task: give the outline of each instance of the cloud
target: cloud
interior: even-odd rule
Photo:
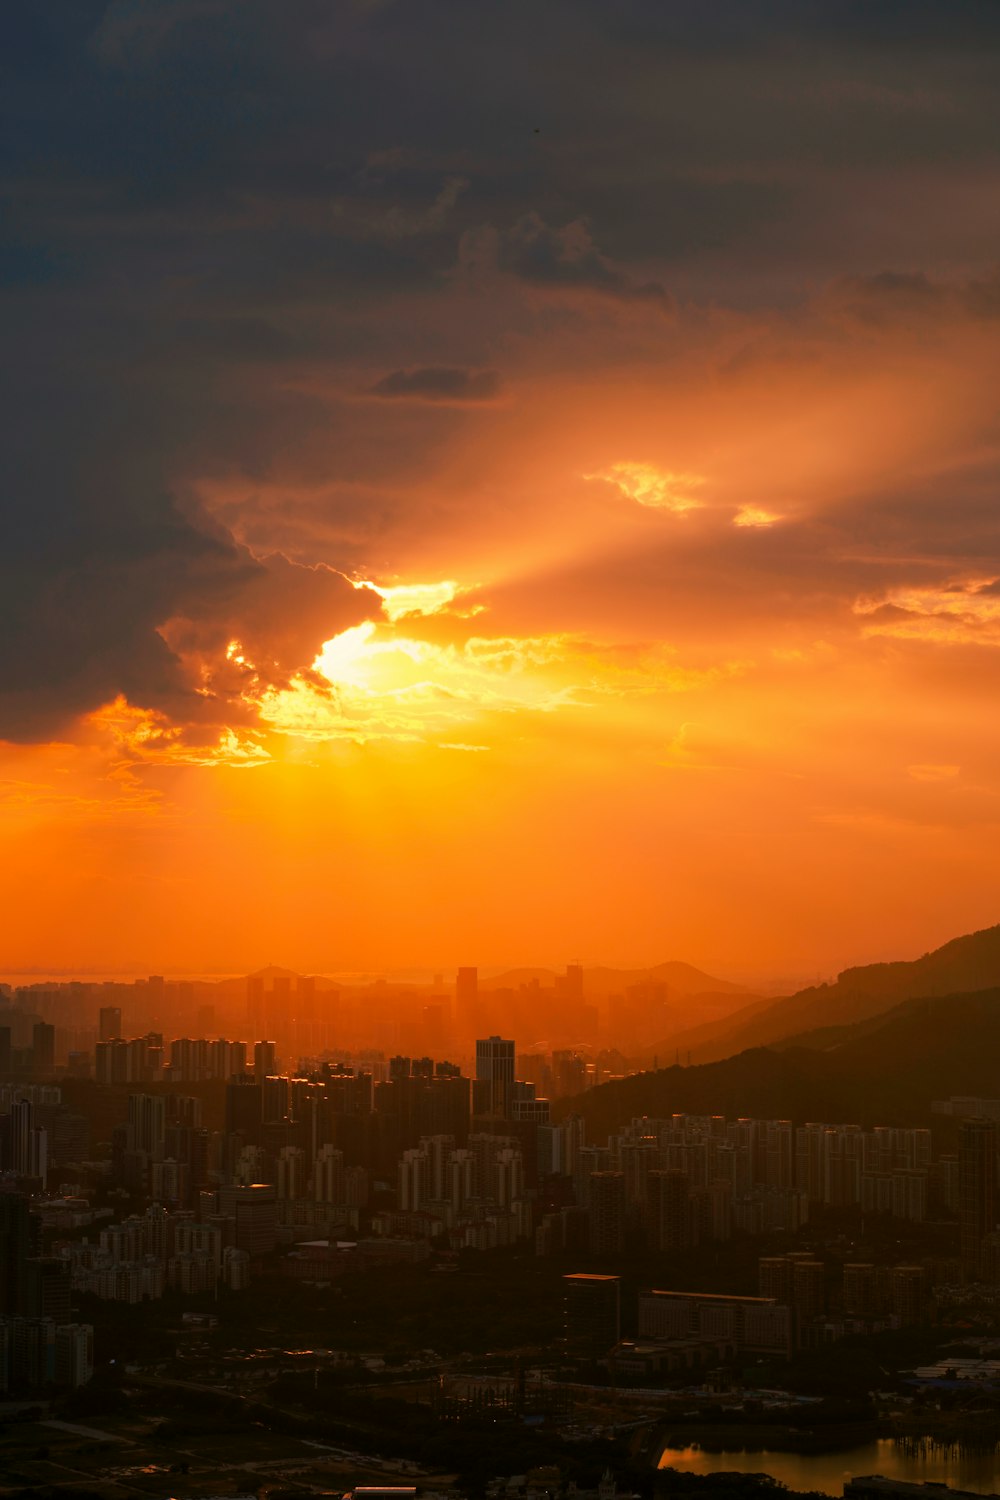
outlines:
[[[733,518],[733,525],[739,528],[758,528],[769,527],[781,519],[778,514],[757,506],[747,504],[741,506]]]
[[[354,589],[349,580],[330,568],[299,565],[277,553],[259,558],[206,516],[187,511],[167,495],[95,495],[85,489],[74,514],[61,493],[42,494],[37,509],[13,513],[0,559],[0,634],[19,648],[0,653],[0,739],[31,741],[68,733],[75,720],[119,698],[139,708],[161,712],[179,724],[227,724],[244,713],[224,652],[233,635],[247,641],[268,681],[281,684],[310,661],[318,645],[332,630],[380,612],[376,595]]]
[[[386,375],[370,388],[369,394],[384,399],[436,402],[446,404],[481,404],[493,402],[500,393],[501,386],[498,373],[492,370],[474,371],[457,367],[425,367],[408,370],[398,370]]]
[[[841,277],[832,283],[827,292],[828,302],[864,322],[892,324],[918,324],[923,321],[946,318],[990,321],[1000,316],[1000,269],[993,269],[983,276],[948,280],[934,279],[921,271],[885,270],[872,275]]]
[[[554,293],[582,294],[624,303],[648,304],[670,312],[674,304],[662,283],[636,279],[599,250],[584,219],[578,219],[559,227],[551,226],[534,210],[521,217],[509,230],[500,232],[490,228],[467,232],[460,249],[460,262],[467,271],[497,270],[537,290]]]
[[[971,644],[995,647],[1000,645],[1000,597],[995,588],[996,580],[970,580],[963,582],[929,586],[906,586],[889,590],[882,599],[858,599],[855,609],[867,634],[925,641],[940,644]]]
[[[613,485],[627,498],[646,508],[667,510],[680,513],[699,508],[700,503],[691,492],[701,488],[706,482],[700,475],[659,470],[652,464],[622,460],[612,465],[606,470],[584,475],[587,480],[601,480]]]

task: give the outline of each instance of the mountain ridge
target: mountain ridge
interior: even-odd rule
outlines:
[[[632,1118],[687,1112],[805,1120],[850,1121],[865,1124],[930,1124],[932,1099],[953,1095],[997,1095],[996,1055],[1000,1046],[1000,986],[966,993],[911,998],[882,1015],[846,1028],[838,1044],[826,1050],[807,1046],[747,1049],[727,1058],[685,1067],[675,1066],[608,1082],[556,1105],[555,1117],[581,1113],[587,1124],[587,1139],[594,1142]]]
[[[808,987],[790,996],[750,1004],[721,1019],[705,1022],[677,1033],[644,1050],[646,1056],[673,1050],[690,1051],[693,1062],[712,1062],[758,1046],[770,1047],[833,1026],[850,1025],[882,1014],[905,1000],[952,994],[972,993],[1000,986],[1000,924],[952,939],[917,959],[850,967],[841,972],[832,984]]]

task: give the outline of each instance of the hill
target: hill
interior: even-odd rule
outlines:
[[[830,1028],[854,1024],[886,1012],[905,999],[974,992],[1000,985],[1000,925],[955,939],[916,960],[876,964],[846,969],[833,984],[811,987],[776,1000],[754,1002],[722,1019],[711,1021],[666,1038],[648,1052],[690,1051],[693,1061],[706,1062],[724,1058],[754,1047],[769,1046]]]
[[[910,1000],[883,1015],[878,1025],[866,1021],[842,1029],[838,1043],[826,1050],[803,1046],[749,1049],[719,1062],[650,1071],[603,1085],[573,1099],[558,1101],[557,1116],[580,1113],[586,1121],[588,1140],[599,1142],[631,1118],[686,1112],[810,1120],[853,1121],[863,1124],[929,1124],[931,1100],[955,1094],[996,1096],[996,1057],[1000,1042],[1000,987],[976,992]]]

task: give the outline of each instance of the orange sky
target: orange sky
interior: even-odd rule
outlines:
[[[975,90],[975,38],[950,70],[931,48],[901,65],[855,35],[838,48],[816,35],[806,61],[829,95],[790,82],[772,37],[758,85],[720,54],[691,64],[722,101],[742,90],[745,131],[720,144],[690,98],[676,105],[692,132],[678,243],[661,228],[677,175],[660,110],[674,54],[650,52],[647,94],[629,41],[579,28],[580,57],[629,52],[631,71],[608,73],[607,156],[587,147],[587,113],[567,80],[561,136],[509,150],[481,125],[432,116],[435,75],[340,151],[328,193],[316,121],[255,146],[253,112],[189,162],[165,82],[213,39],[220,6],[190,4],[161,32],[114,5],[78,57],[103,102],[123,72],[174,150],[149,174],[159,137],[119,161],[104,135],[70,181],[28,160],[27,229],[75,268],[17,286],[26,403],[17,435],[35,490],[10,530],[8,668],[0,677],[0,975],[27,967],[220,971],[280,961],[308,970],[570,961],[639,964],[680,957],[722,974],[818,973],[855,961],[915,954],[994,920],[1000,799],[1000,532],[996,504],[1000,281],[995,261],[995,164],[976,145],[990,93]],[[336,38],[335,56],[379,72],[407,42],[406,21],[391,7]],[[281,98],[321,88],[325,52],[292,28],[267,84]],[[757,206],[699,228],[723,181]]]

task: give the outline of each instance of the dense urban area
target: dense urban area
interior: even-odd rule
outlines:
[[[646,1054],[673,1010],[713,1013],[708,1036],[788,1004],[736,994],[686,998],[649,973],[593,1004],[584,969],[572,964],[562,976],[512,974],[491,987],[466,967],[453,983],[343,986],[273,968],[237,981],[34,982],[3,986],[0,1014],[0,1364],[8,1492],[173,1496],[411,1491],[526,1497],[696,1491],[723,1481],[657,1463],[680,1448],[825,1450],[880,1436],[916,1445],[989,1442],[1000,1396],[999,1098],[948,1092],[948,1060],[937,1054],[942,1091],[905,1118],[874,1089],[857,1118],[776,1118],[733,1111],[729,1063],[694,1062],[680,1045],[664,1068]],[[901,1000],[853,980],[845,988],[899,1039],[955,1001]],[[506,1015],[554,1039],[524,1047],[490,1027]],[[734,1065],[789,1056],[772,1046],[741,1052]],[[870,1015],[852,1023],[875,1050],[879,1033]],[[627,1113],[652,1087],[661,1109]],[[746,1474],[728,1476],[729,1489],[766,1484]],[[837,985],[810,994],[835,1010]]]

